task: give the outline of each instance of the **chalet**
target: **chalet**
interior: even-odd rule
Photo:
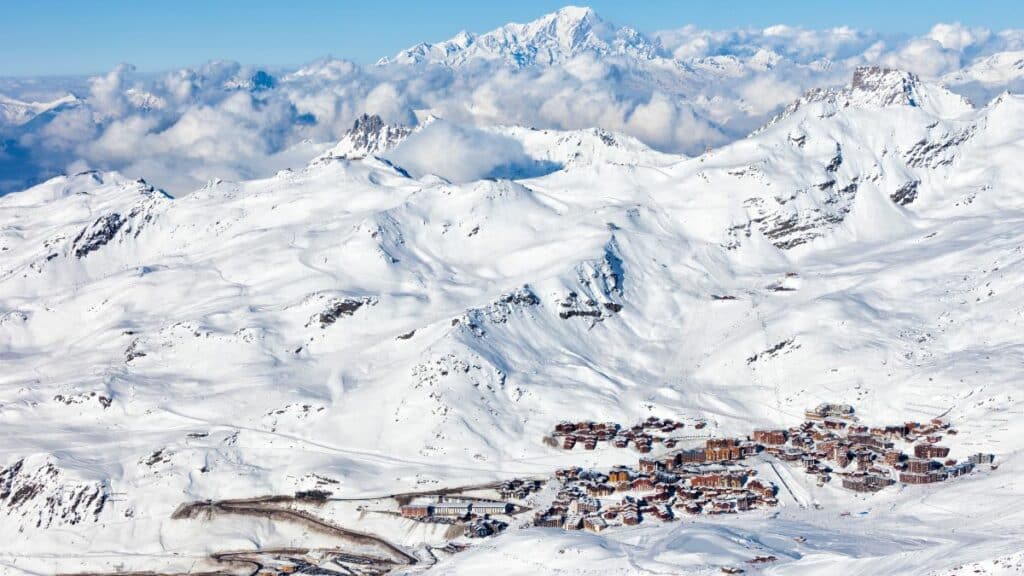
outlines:
[[[639,470],[643,473],[654,473],[657,469],[657,463],[655,460],[647,458],[641,458],[638,464]]]
[[[419,519],[430,516],[430,506],[426,504],[408,504],[400,507],[400,513],[403,517]]]
[[[913,458],[906,461],[906,471],[910,473],[924,474],[929,472],[935,468],[937,463],[930,460],[918,458]]]
[[[641,520],[640,513],[640,508],[636,500],[628,497],[623,502],[621,510],[623,523],[627,525],[634,525],[639,524]]]
[[[577,428],[577,424],[566,421],[563,421],[555,425],[555,433],[567,433],[574,432]]]
[[[625,468],[618,468],[612,469],[609,473],[608,478],[610,483],[615,484],[625,481],[629,481],[631,475],[629,470]]]
[[[742,487],[744,481],[744,477],[739,475],[725,474],[709,474],[690,478],[690,486],[695,487],[724,488],[738,488]]]
[[[843,476],[842,481],[843,488],[858,492],[876,492],[894,483],[892,479],[884,476],[869,474],[852,474]]]
[[[697,502],[688,502],[682,505],[682,507],[687,513],[692,514],[700,514],[702,511],[702,505]]]
[[[571,467],[573,468],[561,469],[557,470],[555,473],[556,478],[560,480],[570,480],[578,478],[582,470],[578,467]]]
[[[747,483],[746,488],[766,499],[775,496],[775,487],[769,484],[764,483],[758,479],[754,479]]]
[[[736,500],[732,498],[725,498],[721,499],[716,499],[711,502],[711,506],[710,513],[734,513],[737,508]]]
[[[613,494],[617,490],[611,485],[602,483],[600,484],[591,484],[586,487],[586,491],[587,495],[593,498],[605,497]]]
[[[458,500],[448,500],[442,499],[431,506],[431,516],[463,516],[468,514],[472,508],[469,502]]]
[[[970,456],[968,461],[975,466],[983,464],[988,464],[990,465],[994,462],[995,456],[992,454],[977,453]]]
[[[949,448],[935,444],[916,444],[914,447],[914,453],[917,458],[945,458],[949,453]]]
[[[693,463],[702,463],[706,461],[705,450],[695,449],[693,450],[683,450],[678,453],[680,463],[684,464]]]
[[[844,451],[835,455],[833,459],[840,468],[844,468],[848,466],[850,462],[849,454],[844,450]]]
[[[584,528],[589,531],[595,533],[599,533],[606,529],[608,525],[605,519],[599,516],[589,516],[584,521]]]
[[[726,448],[736,446],[738,446],[738,440],[730,438],[711,438],[706,441],[705,448]]]
[[[800,459],[804,453],[801,449],[797,448],[790,448],[782,452],[781,457],[784,461],[795,461]]]
[[[663,458],[662,464],[665,469],[671,470],[675,468],[680,462],[680,458],[678,453],[669,455]]]
[[[753,433],[753,437],[754,441],[767,445],[781,445],[786,443],[787,439],[787,434],[785,430],[776,429],[774,430],[765,430],[755,430]]]
[[[580,499],[576,499],[569,503],[569,512],[572,514],[584,514],[596,512],[600,509],[600,503],[598,500],[590,498]]]
[[[641,477],[634,479],[631,483],[631,487],[633,491],[643,492],[652,491],[654,488],[654,483],[651,478],[645,477]]]
[[[465,536],[472,538],[482,538],[490,536],[495,533],[495,527],[491,522],[485,521],[475,521],[468,524],[465,529]]]
[[[864,451],[865,452],[859,452],[854,454],[854,459],[857,465],[857,469],[864,471],[871,467],[873,463],[874,456],[872,453]]]
[[[672,499],[672,493],[666,490],[660,489],[662,485],[658,484],[656,488],[655,492],[646,496],[647,500],[654,502],[666,502]]]
[[[579,530],[583,528],[583,515],[578,515],[573,514],[566,516],[565,521],[563,527],[567,530]]]
[[[972,472],[975,466],[972,462],[963,462],[947,467],[945,470],[947,477],[951,478],[960,476]]]
[[[910,472],[901,472],[899,475],[899,481],[905,484],[925,484],[938,482],[944,480],[944,474],[937,472],[920,473]]]
[[[712,462],[739,459],[743,457],[742,449],[737,445],[732,446],[710,447],[705,448],[705,459]]]
[[[497,514],[505,514],[509,512],[511,508],[510,504],[504,502],[488,501],[474,501],[469,504],[470,509],[473,513],[482,515]]]
[[[805,412],[805,417],[809,420],[823,420],[829,417],[833,417],[849,419],[853,419],[854,407],[842,404],[822,403],[815,408]]]
[[[678,489],[676,492],[677,497],[682,500],[696,500],[700,497],[701,493],[699,490],[691,489]]]
[[[839,418],[831,417],[826,417],[823,421],[824,427],[828,430],[840,430],[844,429],[847,425],[846,421]]]
[[[668,522],[673,520],[674,516],[671,511],[670,507],[663,505],[661,505],[656,507],[653,513],[660,520],[664,522]]]

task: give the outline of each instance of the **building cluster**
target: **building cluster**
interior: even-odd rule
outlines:
[[[470,538],[484,538],[495,535],[503,531],[508,525],[505,521],[489,517],[475,517],[470,519],[465,525],[464,535]]]
[[[518,479],[514,479],[503,482],[499,487],[498,491],[502,499],[507,500],[524,500],[530,495],[540,490],[543,486],[544,482],[540,480]]]
[[[504,528],[504,522],[492,521],[491,516],[508,514],[514,509],[513,505],[507,502],[455,497],[437,496],[439,497],[419,497],[399,507],[401,516],[419,521],[449,523],[462,522],[467,523],[467,536],[471,530],[474,536],[483,536],[490,535]],[[478,533],[490,529],[489,533]],[[486,528],[478,530],[481,526]]]
[[[924,423],[907,421],[901,424],[881,427],[869,427],[859,423],[851,406],[825,403],[805,412],[806,422],[786,430],[755,430],[752,439],[770,453],[785,461],[797,463],[809,474],[816,475],[820,485],[830,481],[833,474],[840,475],[843,488],[859,492],[876,492],[897,482],[908,484],[926,484],[939,482],[971,472],[985,458],[991,463],[991,455],[978,454],[963,462],[949,458],[949,448],[940,444],[944,435],[956,435],[956,430],[939,418]],[[910,453],[904,453],[905,446]]]
[[[850,405],[825,403],[805,412],[805,422],[787,429],[757,429],[747,438],[707,438],[700,447],[676,449],[681,437],[669,435],[684,427],[682,422],[652,417],[628,428],[609,422],[560,422],[546,442],[571,451],[577,443],[592,451],[600,441],[622,448],[631,446],[642,454],[635,467],[620,465],[603,471],[576,467],[561,469],[554,474],[555,495],[549,504],[534,512],[533,525],[599,532],[614,526],[633,526],[652,518],[667,523],[682,515],[728,514],[777,505],[776,486],[741,461],[760,452],[799,466],[822,485],[839,476],[843,488],[858,492],[876,492],[894,484],[929,484],[961,476],[984,464],[996,468],[993,454],[978,453],[960,461],[950,458],[950,449],[940,442],[957,431],[940,418],[871,428],[860,423]],[[423,522],[463,523],[466,537],[487,537],[503,531],[508,523],[495,517],[511,515],[516,507],[511,502],[523,502],[546,485],[545,480],[517,479],[504,482],[495,488],[503,501],[451,496],[420,497],[400,507],[401,516]],[[653,444],[661,444],[658,457],[651,454]]]
[[[560,489],[550,506],[534,515],[534,525],[574,530],[585,529],[597,533],[613,525],[635,525],[652,518],[665,522],[671,521],[683,514],[718,514],[733,513],[777,504],[775,485],[757,477],[755,471],[736,463],[757,451],[757,445],[752,441],[737,439],[708,439],[703,448],[672,451],[660,458],[640,457],[637,467],[617,466],[607,471],[585,470],[577,467],[558,470],[554,476]]]
[[[580,443],[586,450],[593,450],[602,442],[606,442],[618,448],[632,447],[642,453],[649,453],[656,443],[671,449],[677,445],[678,439],[669,435],[685,427],[685,423],[669,419],[663,419],[653,416],[628,428],[613,422],[596,422],[590,421],[572,422],[564,421],[556,425],[549,442],[566,450],[572,450]],[[693,428],[700,429],[705,428],[705,423],[697,422]]]

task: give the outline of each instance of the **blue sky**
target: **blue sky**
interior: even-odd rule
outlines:
[[[561,7],[565,2],[522,0],[511,2],[451,0],[443,2],[408,1],[346,2],[307,0],[274,1],[180,0],[170,1],[84,0],[18,0],[4,5],[0,22],[0,76],[91,74],[105,71],[124,61],[135,65],[142,71],[156,71],[194,65],[220,58],[273,67],[295,66],[329,54],[367,64],[417,42],[442,40],[463,29],[482,32],[510,21],[526,21]],[[674,2],[659,0],[625,2],[619,1],[586,2],[607,20],[649,32],[691,24],[707,28],[762,27],[778,23],[814,28],[843,25],[895,34],[921,34],[937,22],[954,22],[997,29],[1024,27],[1024,2],[1007,0],[971,1],[934,0],[928,1],[872,0],[837,2],[795,0],[779,1]]]

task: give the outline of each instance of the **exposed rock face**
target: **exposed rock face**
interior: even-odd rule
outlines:
[[[316,321],[320,323],[321,328],[325,328],[330,325],[334,324],[339,318],[350,316],[365,305],[373,305],[377,302],[376,298],[370,297],[357,298],[359,299],[352,298],[336,299],[331,301],[325,310],[321,312],[306,325],[309,325]]]
[[[385,124],[380,116],[363,114],[356,119],[352,127],[332,150],[323,156],[327,158],[336,158],[357,159],[384,153],[392,149],[405,139],[413,131],[409,126]]]
[[[77,482],[69,478],[49,459],[36,466],[24,458],[0,470],[0,509],[8,516],[20,516],[36,528],[48,528],[55,525],[73,525],[88,521],[97,521],[105,506],[109,497],[108,491],[102,484],[93,482]]]
[[[97,250],[111,241],[124,225],[125,220],[120,214],[115,212],[100,217],[90,226],[82,230],[73,242],[73,250],[75,257],[80,259]]]
[[[919,180],[908,181],[889,196],[897,204],[903,206],[911,204],[917,197],[918,193],[918,188],[920,184]]]
[[[171,198],[167,194],[152,187],[143,180],[128,185],[137,188],[141,197],[124,216],[121,212],[113,212],[100,216],[91,224],[82,229],[72,242],[71,252],[76,258],[81,259],[110,243],[118,236],[137,238],[146,225],[152,222],[165,202]]]
[[[849,92],[851,97],[865,103],[869,102],[879,106],[900,105],[916,106],[916,88],[920,82],[917,76],[908,72],[874,66],[857,68],[854,72]]]
[[[485,324],[503,324],[509,321],[510,317],[518,310],[541,305],[541,300],[529,286],[524,286],[514,291],[503,295],[498,300],[485,307],[470,309],[459,319],[454,320],[454,324],[463,323],[476,337],[482,337],[486,335]]]

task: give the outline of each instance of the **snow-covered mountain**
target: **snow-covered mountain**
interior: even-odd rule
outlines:
[[[656,151],[634,138],[597,128],[567,131],[496,125],[480,128],[481,132],[515,142],[536,168],[527,172],[532,173],[607,164],[655,166],[672,164],[686,158],[680,155],[667,154]],[[365,114],[356,119],[352,127],[337,144],[315,159],[313,163],[322,163],[340,159],[356,160],[371,157],[384,158],[401,145],[411,134],[424,129],[438,119],[432,117],[414,127],[386,123],[377,115]]]
[[[557,168],[535,177],[450,183],[429,175],[417,179],[385,157],[410,131],[362,116],[337,149],[302,168],[251,182],[216,181],[180,199],[113,172],[79,172],[0,198],[0,425],[0,503],[5,569],[35,572],[214,569],[207,556],[225,551],[323,546],[320,535],[266,519],[185,518],[174,512],[187,502],[325,490],[342,499],[549,474],[558,467],[615,463],[621,452],[564,452],[541,441],[555,423],[566,418],[629,422],[652,415],[705,420],[712,435],[747,434],[752,426],[795,426],[804,409],[823,401],[852,402],[870,423],[945,416],[960,432],[943,441],[960,453],[994,452],[1001,466],[937,486],[893,488],[867,498],[793,473],[782,508],[745,518],[649,526],[602,535],[519,529],[445,560],[432,554],[448,541],[444,527],[428,527],[361,507],[321,509],[337,525],[383,535],[414,556],[436,559],[436,573],[471,573],[500,564],[510,573],[554,573],[570,565],[617,572],[664,573],[685,565],[702,574],[748,560],[754,549],[776,556],[773,573],[923,573],[1013,557],[1024,534],[1020,412],[1024,255],[1024,97],[1007,94],[977,109],[938,85],[895,70],[864,68],[843,88],[811,91],[752,136],[693,158],[656,153],[634,139],[602,130],[548,131],[506,126],[486,128]]]
[[[1017,94],[1024,90],[1024,51],[1007,51],[979,58],[965,67],[944,76],[942,82],[977,101],[985,102],[1001,92],[1009,91]]]
[[[19,126],[46,112],[51,111],[63,106],[74,105],[80,101],[74,96],[69,94],[49,102],[25,102],[4,96],[0,93],[0,125]]]
[[[392,149],[404,140],[412,131],[411,127],[400,125],[392,125],[384,123],[380,116],[363,114],[354,123],[352,127],[335,146],[323,154],[322,159],[344,158],[351,159],[360,159],[369,156],[380,155]]]
[[[525,24],[513,23],[480,35],[464,31],[450,39],[436,44],[421,43],[400,52],[395,57],[381,59],[377,65],[398,64],[435,64],[457,67],[480,61],[497,61],[516,67],[558,64],[581,54],[600,56],[621,55],[633,58],[651,59],[658,53],[658,44],[628,27],[617,27],[603,20],[590,8],[569,6]]]

